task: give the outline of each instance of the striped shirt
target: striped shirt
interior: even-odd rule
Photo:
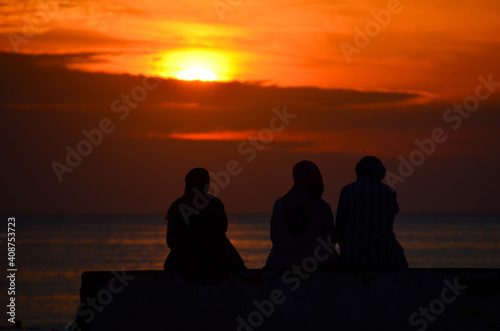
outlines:
[[[337,238],[340,248],[342,265],[347,268],[369,270],[407,268],[408,264],[401,246],[396,240],[393,230],[395,215],[399,210],[396,193],[393,188],[382,183],[379,179],[372,177],[362,177],[355,182],[347,185],[341,190],[336,219],[336,228]]]

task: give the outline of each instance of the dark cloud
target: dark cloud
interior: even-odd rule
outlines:
[[[414,140],[429,138],[434,127],[443,127],[449,136],[449,141],[436,147],[436,152],[399,187],[402,211],[493,211],[499,208],[492,198],[500,180],[494,170],[500,165],[497,147],[500,142],[498,131],[500,99],[494,95],[463,121],[460,129],[452,130],[442,121],[443,112],[453,104],[437,100],[422,103],[419,93],[351,90],[269,86],[261,83],[207,83],[164,80],[121,120],[119,112],[113,112],[111,105],[138,86],[143,86],[144,77],[75,71],[67,68],[70,64],[102,60],[103,53],[79,53],[60,55],[20,55],[0,53],[0,142],[2,186],[0,209],[5,212],[27,213],[162,212],[182,190],[182,178],[191,167],[204,166],[216,173],[224,170],[228,161],[237,160],[243,168],[242,174],[231,179],[231,184],[221,194],[230,211],[269,211],[274,199],[288,188],[291,179],[289,171],[294,163],[303,159],[310,159],[317,162],[328,180],[326,197],[334,206],[341,186],[354,178],[353,166],[364,153],[383,153],[387,168],[394,172],[398,167],[398,154],[407,158],[415,147]],[[281,111],[285,107],[296,117],[283,132],[281,137],[256,154],[256,159],[249,163],[237,148],[243,141],[190,141],[178,139],[143,139],[149,132],[162,138],[170,133],[257,130],[268,127],[275,108]],[[76,148],[85,137],[82,131],[96,129],[103,118],[109,118],[115,127],[71,173],[66,173],[60,184],[51,165],[54,161],[66,163],[67,147]],[[462,184],[467,186],[467,193],[457,194]],[[430,189],[431,195],[417,194]],[[250,202],[246,201],[249,196],[256,197]]]
[[[2,75],[0,82],[3,88],[1,93],[2,103],[35,103],[98,102],[109,101],[109,96],[119,95],[124,91],[143,84],[143,77],[74,71],[65,68],[70,64],[101,61],[105,53],[79,53],[56,55],[19,55],[0,52],[0,61],[2,68]],[[158,87],[159,93],[155,93],[146,99],[145,103],[179,102],[183,103],[196,102],[206,106],[218,106],[237,105],[267,102],[274,104],[286,103],[310,105],[321,107],[336,107],[344,105],[399,102],[410,100],[420,96],[415,93],[363,91],[335,89],[324,89],[313,87],[281,87],[239,82],[222,83],[218,82],[209,83],[189,82],[167,79]]]

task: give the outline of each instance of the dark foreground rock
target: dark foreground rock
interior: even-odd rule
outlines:
[[[292,273],[278,274],[265,270],[249,270],[232,274],[217,284],[198,284],[187,281],[178,275],[161,271],[138,271],[86,272],[82,273],[81,304],[78,308],[76,322],[69,330],[236,330],[240,331],[265,330],[434,330],[500,330],[500,269],[437,269],[433,268],[378,272],[324,271],[310,275],[306,273]]]

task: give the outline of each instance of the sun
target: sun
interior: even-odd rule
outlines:
[[[183,80],[194,80],[209,81],[213,81],[218,79],[217,75],[215,74],[211,71],[207,69],[199,67],[192,67],[187,69],[186,69],[181,72],[177,75],[177,78]]]
[[[232,63],[234,63],[234,55],[231,53],[225,53],[218,50],[217,51],[204,49],[180,49],[176,50],[172,50],[158,54],[155,64],[155,71],[160,76],[167,78],[174,78],[184,80],[217,81],[229,81],[233,79]]]

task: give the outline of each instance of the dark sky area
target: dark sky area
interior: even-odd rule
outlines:
[[[441,2],[362,0],[357,1],[271,2],[246,1],[233,3],[222,12],[209,1],[176,2],[172,1],[48,1],[42,9],[39,2],[6,0],[0,2],[0,125],[1,180],[0,213],[5,214],[128,213],[164,213],[172,201],[183,193],[183,177],[192,167],[205,167],[213,173],[213,191],[222,198],[228,212],[270,212],[274,201],[292,186],[292,166],[305,158],[318,164],[325,180],[325,198],[335,211],[340,188],[355,179],[354,166],[363,155],[376,155],[386,164],[389,175],[385,182],[396,187],[402,212],[500,212],[498,188],[500,184],[500,120],[499,3],[494,0]],[[186,80],[186,69],[194,70],[196,79],[207,79],[203,72],[213,75],[213,81]]]

